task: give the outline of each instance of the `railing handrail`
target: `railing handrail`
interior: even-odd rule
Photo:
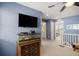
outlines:
[[[75,34],[65,33],[62,35],[79,35],[79,34]]]

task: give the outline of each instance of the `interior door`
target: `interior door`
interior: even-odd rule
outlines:
[[[57,20],[59,21],[55,22],[55,39],[58,40],[59,40],[59,41],[62,45],[63,41],[63,21],[61,20]]]

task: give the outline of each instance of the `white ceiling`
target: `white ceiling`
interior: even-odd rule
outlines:
[[[38,10],[42,12],[47,16],[44,17],[50,18],[57,19],[63,17],[71,16],[75,15],[79,15],[79,7],[73,6],[74,7],[71,6],[70,8],[66,8],[61,14],[60,10],[63,6],[64,4],[61,3],[63,2],[17,2],[25,6],[27,6],[34,9]],[[54,4],[58,3],[55,7],[49,8],[47,7]],[[70,15],[69,16],[69,14],[70,14]],[[62,17],[60,17],[60,16],[61,16]]]

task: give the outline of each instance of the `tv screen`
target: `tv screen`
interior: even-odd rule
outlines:
[[[37,27],[37,17],[29,16],[30,15],[19,14],[19,27]]]

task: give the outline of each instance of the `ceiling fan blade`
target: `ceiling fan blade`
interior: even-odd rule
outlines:
[[[79,6],[79,2],[75,2],[74,4],[75,6]]]
[[[54,7],[56,5],[50,5],[52,6],[48,6],[48,8]]]
[[[49,8],[54,7],[57,3],[55,4],[47,7]]]
[[[65,6],[64,5],[60,11],[61,12],[67,7]]]
[[[61,2],[57,3],[53,5],[48,6],[48,8],[54,7],[56,5],[61,4],[59,3]],[[66,2],[62,2],[62,4],[68,3]]]

